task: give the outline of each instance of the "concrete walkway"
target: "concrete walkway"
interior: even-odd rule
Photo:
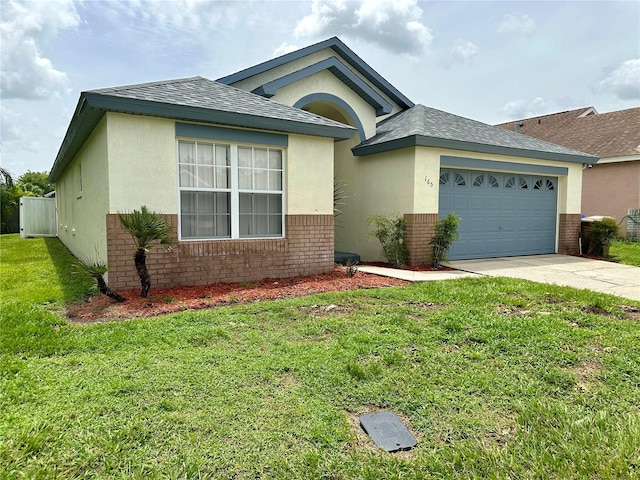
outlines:
[[[468,277],[479,276],[478,274],[470,272],[457,270],[441,271],[413,271],[384,267],[359,265],[358,270],[362,272],[382,276],[401,279],[414,283],[437,280],[444,280]]]
[[[452,279],[477,276],[501,276],[531,280],[536,282],[553,284],[591,290],[640,301],[640,268],[609,262],[556,254],[542,255],[451,261],[446,265],[456,269],[452,271],[430,271],[420,272],[373,266],[359,266],[358,271],[415,282]]]
[[[448,265],[459,270],[487,276],[501,276],[525,279],[539,282],[592,290],[640,301],[640,267],[636,267],[609,262],[556,254],[550,255],[541,255],[484,259],[451,261]]]

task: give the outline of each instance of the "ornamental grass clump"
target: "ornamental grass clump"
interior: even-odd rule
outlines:
[[[368,225],[374,229],[368,233],[370,237],[377,238],[382,245],[383,255],[392,266],[400,267],[406,265],[409,255],[408,249],[404,243],[404,239],[406,230],[406,222],[402,216],[392,216],[379,215],[369,217],[367,220]]]
[[[175,240],[172,234],[172,225],[164,220],[160,214],[149,210],[144,204],[140,209],[127,214],[118,213],[121,224],[132,236],[135,242],[137,248],[134,258],[135,267],[141,282],[141,291],[140,295],[143,299],[147,297],[151,286],[150,276],[146,264],[146,254],[153,244],[157,242],[161,245],[170,246],[174,244]]]

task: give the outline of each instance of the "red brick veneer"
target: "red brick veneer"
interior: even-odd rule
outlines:
[[[269,277],[279,278],[320,273],[331,271],[334,266],[334,219],[332,215],[286,215],[285,220],[286,238],[254,240],[250,239],[232,240],[188,241],[180,242],[170,250],[157,246],[148,253],[147,262],[153,287],[166,287],[184,285],[202,285],[219,282],[230,282],[253,281]],[[110,287],[116,289],[136,288],[140,286],[133,260],[135,245],[129,233],[121,226],[117,215],[109,214],[106,219],[107,227],[107,250],[109,270],[108,278]],[[174,227],[174,234],[177,238],[178,215],[163,215]]]
[[[558,245],[558,254],[579,254],[579,237],[581,226],[581,214],[560,214],[559,218]]]
[[[435,232],[435,226],[438,220],[438,214],[404,214],[404,218],[406,223],[406,233],[405,237],[406,245],[409,251],[409,265],[423,265],[431,262],[432,258],[432,248],[429,244]]]

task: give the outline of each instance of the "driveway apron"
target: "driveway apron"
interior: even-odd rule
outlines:
[[[447,264],[456,269],[488,276],[500,276],[524,279],[545,283],[567,286],[595,291],[619,296],[640,301],[640,268],[611,262],[588,259],[579,257],[555,254],[541,255],[452,261]]]

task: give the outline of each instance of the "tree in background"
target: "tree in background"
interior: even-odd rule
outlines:
[[[55,185],[49,182],[49,175],[48,171],[38,172],[27,171],[18,178],[17,184],[25,194],[21,196],[43,196],[51,192],[55,189]]]
[[[13,177],[11,173],[7,169],[0,167],[0,233],[9,233],[9,222],[13,215],[13,213],[18,204],[20,196],[18,187],[14,184]]]

